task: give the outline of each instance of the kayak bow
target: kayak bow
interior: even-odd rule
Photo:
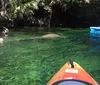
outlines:
[[[57,72],[47,84],[48,85],[99,85],[85,70],[78,64],[75,62],[71,61],[69,62],[68,62]],[[76,82],[81,83],[85,83],[83,84],[75,84]],[[72,83],[73,80],[73,84],[69,84],[71,83]],[[68,83],[68,84],[66,83],[67,81]]]

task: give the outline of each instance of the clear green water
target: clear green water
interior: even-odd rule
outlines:
[[[8,37],[4,39],[4,43],[3,46],[0,46],[0,85],[46,85],[46,84],[55,73],[70,59],[72,59],[84,68],[99,84],[100,82],[100,49],[93,49],[95,44],[91,43],[89,35],[89,29],[71,30],[73,29],[63,29],[61,30],[55,30],[52,32],[63,36],[67,37],[65,38],[45,39],[32,39],[35,37],[39,37],[46,33],[42,33],[26,32],[10,32],[9,36]]]

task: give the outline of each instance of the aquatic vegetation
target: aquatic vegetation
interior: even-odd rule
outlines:
[[[67,29],[63,31],[63,29],[59,29],[61,30],[56,30],[52,33],[58,34],[62,36],[66,36],[67,38],[46,39],[37,39],[25,40],[25,41],[22,39],[27,39],[31,37],[41,36],[46,33],[44,33],[20,32],[10,32],[9,36],[8,37],[3,46],[0,47],[0,85],[42,85],[46,85],[46,84],[51,78],[65,63],[71,59],[72,59],[80,64],[99,84],[100,82],[100,77],[99,73],[100,69],[100,49],[96,50],[93,50],[91,49],[92,47],[89,42],[89,31],[88,29],[74,30],[70,29],[70,30]]]

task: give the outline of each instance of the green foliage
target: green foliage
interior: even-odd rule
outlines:
[[[44,6],[42,7],[48,6],[52,6],[52,5],[57,3],[59,1],[61,5],[62,4],[63,4],[67,2],[67,3],[71,2],[75,2],[75,0],[60,0],[62,1],[57,0],[51,0],[49,4],[44,0],[45,1],[41,0],[32,0],[28,2],[24,3],[22,3],[16,0],[12,0],[11,4],[12,2],[12,9],[14,12],[15,15],[18,11],[21,11],[22,13],[29,12],[27,11],[31,12],[31,9],[38,9],[38,6]]]
[[[31,8],[32,9],[38,9],[38,2],[32,1],[31,2],[23,3],[25,4],[20,4],[20,5],[16,7],[15,12],[16,14],[19,10],[20,11],[23,13],[32,12]]]
[[[38,9],[38,4],[39,0],[32,0],[28,2],[24,3],[22,3],[18,0],[12,0],[10,1],[11,5],[11,10],[10,17],[13,18],[11,19],[16,18],[18,12],[27,13],[28,12],[32,12],[31,8],[32,9],[33,8],[34,9]]]
[[[11,11],[9,15],[11,19],[13,19],[17,16],[16,15],[14,12],[17,6],[18,2],[17,0],[10,0],[11,7]]]
[[[91,0],[90,1],[89,3],[86,3],[86,0],[25,0],[27,1],[23,3],[19,0],[10,0],[11,6],[11,13],[10,11],[9,15],[11,19],[15,19],[17,17],[18,13],[19,13],[23,14],[21,15],[29,13],[34,14],[34,11],[32,10],[36,9],[34,10],[38,10],[39,6],[41,7],[45,7],[43,8],[46,9],[50,6],[52,6],[56,4],[60,4],[57,6],[60,6],[61,10],[59,11],[58,11],[59,14],[62,18],[63,17],[62,14],[61,15],[59,12],[60,12],[64,11],[62,12],[66,14],[69,13],[68,15],[73,17],[76,18],[78,18],[76,19],[82,21],[82,23],[86,23],[88,26],[91,25],[97,25],[93,23],[99,23],[100,19],[99,21],[100,15],[99,17],[100,13],[100,4],[97,2],[99,1]],[[55,15],[54,17],[56,17],[56,15],[56,12],[52,12],[53,16],[54,15]],[[65,17],[66,20],[63,21],[65,21],[64,24],[67,21],[66,16]],[[57,18],[58,18],[58,22],[60,21],[58,17]],[[63,22],[62,20],[61,24]],[[68,13],[67,11],[68,9]],[[54,13],[55,13],[55,14],[53,14]]]

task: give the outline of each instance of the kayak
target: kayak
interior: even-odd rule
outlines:
[[[55,74],[47,84],[48,85],[99,85],[85,70],[78,64],[75,62],[71,60],[69,61]]]

